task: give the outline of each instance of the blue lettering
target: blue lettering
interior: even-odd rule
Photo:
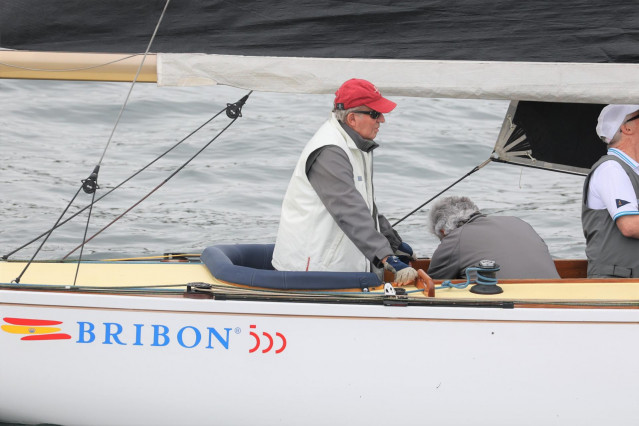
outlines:
[[[79,340],[75,343],[90,343],[94,341],[95,339],[95,334],[93,333],[94,327],[93,323],[87,322],[78,322],[79,328]],[[89,336],[88,340],[85,340],[85,334],[88,334]],[[86,330],[85,326],[87,326]]]
[[[152,325],[152,326],[154,330],[154,337],[153,342],[151,346],[165,346],[169,344],[170,340],[168,336],[169,329],[167,326],[161,325]],[[163,343],[159,343],[159,339],[161,336],[163,339]],[[160,329],[163,329],[163,332],[160,332]]]
[[[212,327],[208,327],[209,333],[209,342],[207,348],[211,349],[213,348],[212,343],[212,336],[216,336],[214,337],[222,344],[225,349],[228,349],[229,345],[229,335],[231,328],[225,328],[226,334],[226,339],[225,339],[220,335],[216,329]]]
[[[132,345],[141,346],[143,345],[141,341],[141,330],[143,326],[143,324],[134,324],[134,325],[136,329],[136,336],[135,343]]]
[[[188,348],[192,348],[196,346],[200,343],[201,339],[201,334],[198,329],[192,326],[186,326],[179,330],[177,337],[179,344],[183,347]],[[184,344],[183,339],[183,332],[187,329],[191,329],[194,331],[195,335],[195,342],[190,346]]]
[[[153,330],[153,338],[150,346],[161,347],[165,347],[171,344],[170,330],[169,326],[158,324],[142,324],[138,323],[125,326],[128,327],[133,326],[135,330],[133,342],[126,342],[125,335],[123,335],[124,325],[120,323],[112,322],[104,322],[105,331],[103,344],[107,345],[111,345],[115,344],[125,346],[130,344],[134,346],[142,346],[149,345],[149,343],[144,344],[145,328],[150,325]],[[184,348],[191,349],[199,346],[202,342],[204,337],[202,331],[194,326],[189,325],[180,328],[175,337],[179,345]],[[214,349],[216,345],[225,349],[229,349],[231,328],[224,328],[221,334],[215,327],[207,327],[208,333],[208,342],[207,349]],[[96,332],[94,323],[87,321],[78,321],[78,339],[75,343],[94,343],[96,340]]]
[[[118,336],[122,331],[122,325],[117,323],[103,323],[105,326],[105,339],[103,344],[112,344],[111,338],[120,345],[126,345],[126,343],[121,342]],[[116,332],[111,332],[111,326],[115,326]]]

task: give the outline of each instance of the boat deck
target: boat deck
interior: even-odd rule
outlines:
[[[10,284],[22,271],[27,263],[19,261],[1,261],[0,266],[0,285],[4,288],[79,290],[100,289],[114,293],[129,291],[133,288],[145,289],[160,295],[159,289],[172,290],[174,295],[182,295],[189,285],[199,283],[212,284],[217,292],[250,291],[255,289],[224,282],[214,278],[204,264],[197,262],[165,261],[91,261],[81,263],[74,288],[77,263],[65,262],[34,262],[26,271],[18,284]],[[470,286],[464,289],[452,288],[440,288],[442,281],[436,280],[436,300],[505,301],[533,304],[561,303],[577,306],[583,304],[590,306],[594,303],[617,304],[621,307],[639,307],[639,279],[589,279],[578,277],[580,269],[584,271],[584,261],[558,261],[558,268],[563,278],[559,280],[498,280],[503,293],[492,295],[483,295],[470,292]],[[427,299],[426,294],[412,286],[405,286],[407,296],[412,299]],[[351,291],[346,290],[313,292],[296,290],[288,293],[310,293],[342,295],[349,293],[362,294],[359,290]],[[421,260],[415,266],[426,270],[429,260]],[[384,294],[381,287],[370,292],[374,294]],[[453,283],[462,283],[464,280],[454,280]],[[277,291],[272,293],[287,293],[286,291]]]

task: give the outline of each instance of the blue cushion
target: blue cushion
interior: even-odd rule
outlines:
[[[236,245],[219,245],[207,247],[201,255],[201,259],[215,278],[226,282],[257,287],[275,289],[341,289],[356,288],[360,289],[379,286],[381,283],[376,274],[367,272],[330,272],[308,271],[276,271],[271,264],[274,244],[238,244]]]

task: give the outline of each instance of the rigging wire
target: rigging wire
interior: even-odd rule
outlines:
[[[147,169],[152,165],[168,154],[219,116],[222,112],[226,111],[227,107],[225,107],[218,112],[201,125],[171,147],[143,167],[99,197],[89,204],[79,210],[65,220],[60,222],[61,217],[53,227],[42,233],[28,242],[1,257],[6,261],[9,257],[33,243],[54,230],[62,226],[110,194]]]
[[[460,178],[431,198],[422,204],[400,219],[391,225],[394,227],[416,212],[448,190],[467,177],[476,172],[492,161],[492,158],[489,158],[481,164],[475,167],[469,172]]]
[[[98,187],[97,180],[100,167],[113,138],[113,136],[121,119],[123,113],[127,105],[134,87],[137,81],[161,23],[164,17],[171,0],[167,0],[155,28],[130,87],[124,102],[118,114],[116,121],[110,134],[101,156],[91,175],[87,179],[82,182],[82,187],[85,192],[92,194],[92,200],[88,215],[79,257],[74,280],[74,286],[76,282],[87,234],[95,199],[95,192]]]
[[[78,189],[73,197],[57,220],[55,225],[46,233],[45,232],[46,236],[30,259],[25,266],[21,272],[12,282],[19,284],[22,277],[33,261],[56,227],[62,218],[66,213],[73,202],[78,195],[82,187],[78,188]]]
[[[167,0],[165,5],[148,45],[144,55],[141,61],[124,103],[119,113],[115,124],[112,130],[98,163],[88,178],[82,181],[82,184],[72,199],[58,219],[59,222],[73,202],[79,193],[81,189],[88,193],[93,193],[91,207],[95,200],[95,192],[98,188],[97,180],[100,167],[118,124],[132,92],[132,90],[138,78],[144,63],[158,30],[169,4],[171,0]],[[19,283],[19,281],[39,252],[46,240],[45,239],[20,274],[13,282]],[[91,216],[91,208],[87,220],[87,224],[85,230],[86,235]],[[47,240],[55,228],[55,225],[48,234]],[[78,261],[78,269],[81,261],[81,255]],[[76,269],[76,279],[78,272]]]
[[[86,238],[86,233],[83,242],[68,253],[61,259],[64,260],[78,249],[82,247],[109,227],[145,200],[165,184],[184,168],[201,153],[225,132],[241,115],[241,109],[244,104],[253,91],[250,92],[234,104],[227,104],[226,111],[228,117],[233,120],[227,125],[216,135],[193,155],[185,162],[181,165],[159,184],[134,204],[97,232],[87,239]]]
[[[109,137],[101,157],[98,163],[100,165],[112,140],[113,136],[118,125],[120,121],[122,115],[127,105],[133,89],[138,79],[144,63],[148,55],[148,53],[155,38],[166,11],[171,0],[167,0],[161,15],[157,23],[155,28],[139,66],[135,76],[129,89],[128,93],[117,117],[116,121]]]
[[[87,216],[87,222],[84,231],[83,241],[86,237],[88,230],[90,220],[94,202],[95,200],[95,191],[93,191],[92,194],[92,199],[91,206],[89,210],[89,214]],[[77,285],[76,284],[79,271],[80,267],[80,262],[79,260],[76,264],[76,269],[74,277],[73,286]],[[81,260],[84,249],[84,245],[83,243],[82,248],[79,257]]]

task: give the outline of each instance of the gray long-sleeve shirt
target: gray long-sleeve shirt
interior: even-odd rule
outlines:
[[[496,261],[502,268],[497,273],[497,279],[525,279],[529,278],[544,279],[550,279],[559,278],[554,262],[543,239],[539,236],[529,224],[519,218],[511,216],[493,216],[479,215],[472,218],[465,224],[453,230],[442,239],[432,256],[427,275],[434,279],[452,279],[465,277],[465,269],[470,266],[475,266],[480,260],[487,259]]]
[[[387,256],[392,255],[402,241],[387,219],[378,213],[375,205],[373,209],[373,217],[364,199],[355,187],[353,179],[353,169],[346,153],[340,147],[329,145],[320,148],[313,152],[309,157],[306,164],[306,173],[311,184],[326,208],[343,232],[375,266],[380,267],[380,260]],[[361,151],[370,152],[378,146],[374,141],[363,138],[348,126],[340,123]],[[380,231],[376,230],[374,215],[378,216]]]

